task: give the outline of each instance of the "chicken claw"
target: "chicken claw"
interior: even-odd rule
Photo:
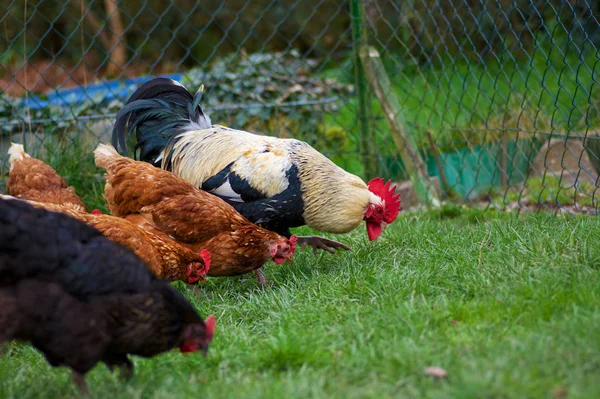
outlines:
[[[126,358],[124,362],[119,366],[120,372],[120,378],[124,381],[128,381],[132,378],[134,370],[134,366],[132,362],[128,359]]]
[[[271,282],[265,276],[261,268],[259,268],[254,270],[255,275],[257,280],[257,282],[259,285],[264,287],[270,284]]]
[[[188,289],[192,291],[192,295],[193,294],[197,296],[200,296],[200,292],[198,289],[199,284],[197,283],[186,283]]]
[[[302,249],[309,245],[313,248],[313,252],[316,257],[317,253],[317,249],[321,249],[330,253],[336,253],[336,248],[341,248],[345,250],[352,250],[349,246],[336,241],[321,237],[313,236],[298,236],[298,244],[300,244]]]

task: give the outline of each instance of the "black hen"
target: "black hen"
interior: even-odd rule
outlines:
[[[84,392],[89,393],[83,375],[99,362],[104,362],[109,368],[120,367],[127,378],[133,371],[133,366],[127,354],[150,357],[177,347],[183,352],[207,351],[214,329],[214,318],[210,315],[205,323],[191,305],[181,294],[167,283],[154,277],[148,268],[129,250],[109,240],[93,228],[66,215],[35,208],[21,201],[0,200],[0,343],[13,339],[29,342],[44,354],[48,362],[54,366],[66,365],[72,369],[74,380]]]

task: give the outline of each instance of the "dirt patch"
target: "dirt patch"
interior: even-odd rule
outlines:
[[[53,90],[83,86],[105,79],[133,78],[150,73],[155,74],[172,73],[175,68],[163,65],[155,68],[150,72],[148,65],[136,64],[130,65],[123,69],[121,73],[115,76],[107,76],[102,66],[94,59],[92,55],[87,55],[80,63],[75,64],[60,60],[38,60],[30,61],[24,65],[4,65],[0,67],[0,92],[19,97],[29,93],[46,93]]]

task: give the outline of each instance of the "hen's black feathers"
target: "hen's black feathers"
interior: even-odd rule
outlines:
[[[0,200],[0,278],[0,284],[5,285],[18,280],[33,277],[41,280],[52,281],[67,287],[72,295],[83,298],[118,293],[145,292],[155,278],[151,272],[135,254],[128,249],[109,240],[94,228],[63,214],[37,209],[22,201],[14,200]]]
[[[166,282],[156,278],[147,267],[133,252],[101,235],[97,230],[67,215],[38,209],[20,200],[0,200],[0,342],[14,339],[31,342],[33,346],[42,351],[52,366],[66,365],[82,374],[101,361],[110,366],[121,365],[131,366],[127,354],[150,357],[180,345],[185,327],[193,325],[205,333],[204,322],[184,296]]]
[[[68,294],[60,285],[36,280],[27,279],[21,281],[12,288],[0,288],[0,295],[11,292],[15,307],[15,311],[12,315],[11,321],[18,324],[16,336],[9,336],[5,337],[31,342],[34,346],[43,353],[50,364],[54,366],[67,365],[79,373],[85,373],[91,369],[103,355],[111,339],[107,326],[106,318],[102,309],[80,301]],[[63,334],[57,334],[58,330],[68,332]],[[5,313],[4,308],[0,313]],[[0,330],[5,326],[0,325]]]

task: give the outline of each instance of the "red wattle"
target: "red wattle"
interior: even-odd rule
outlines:
[[[378,238],[382,233],[382,227],[380,223],[377,223],[367,222],[367,227],[366,225],[368,236],[370,241],[372,241]]]

